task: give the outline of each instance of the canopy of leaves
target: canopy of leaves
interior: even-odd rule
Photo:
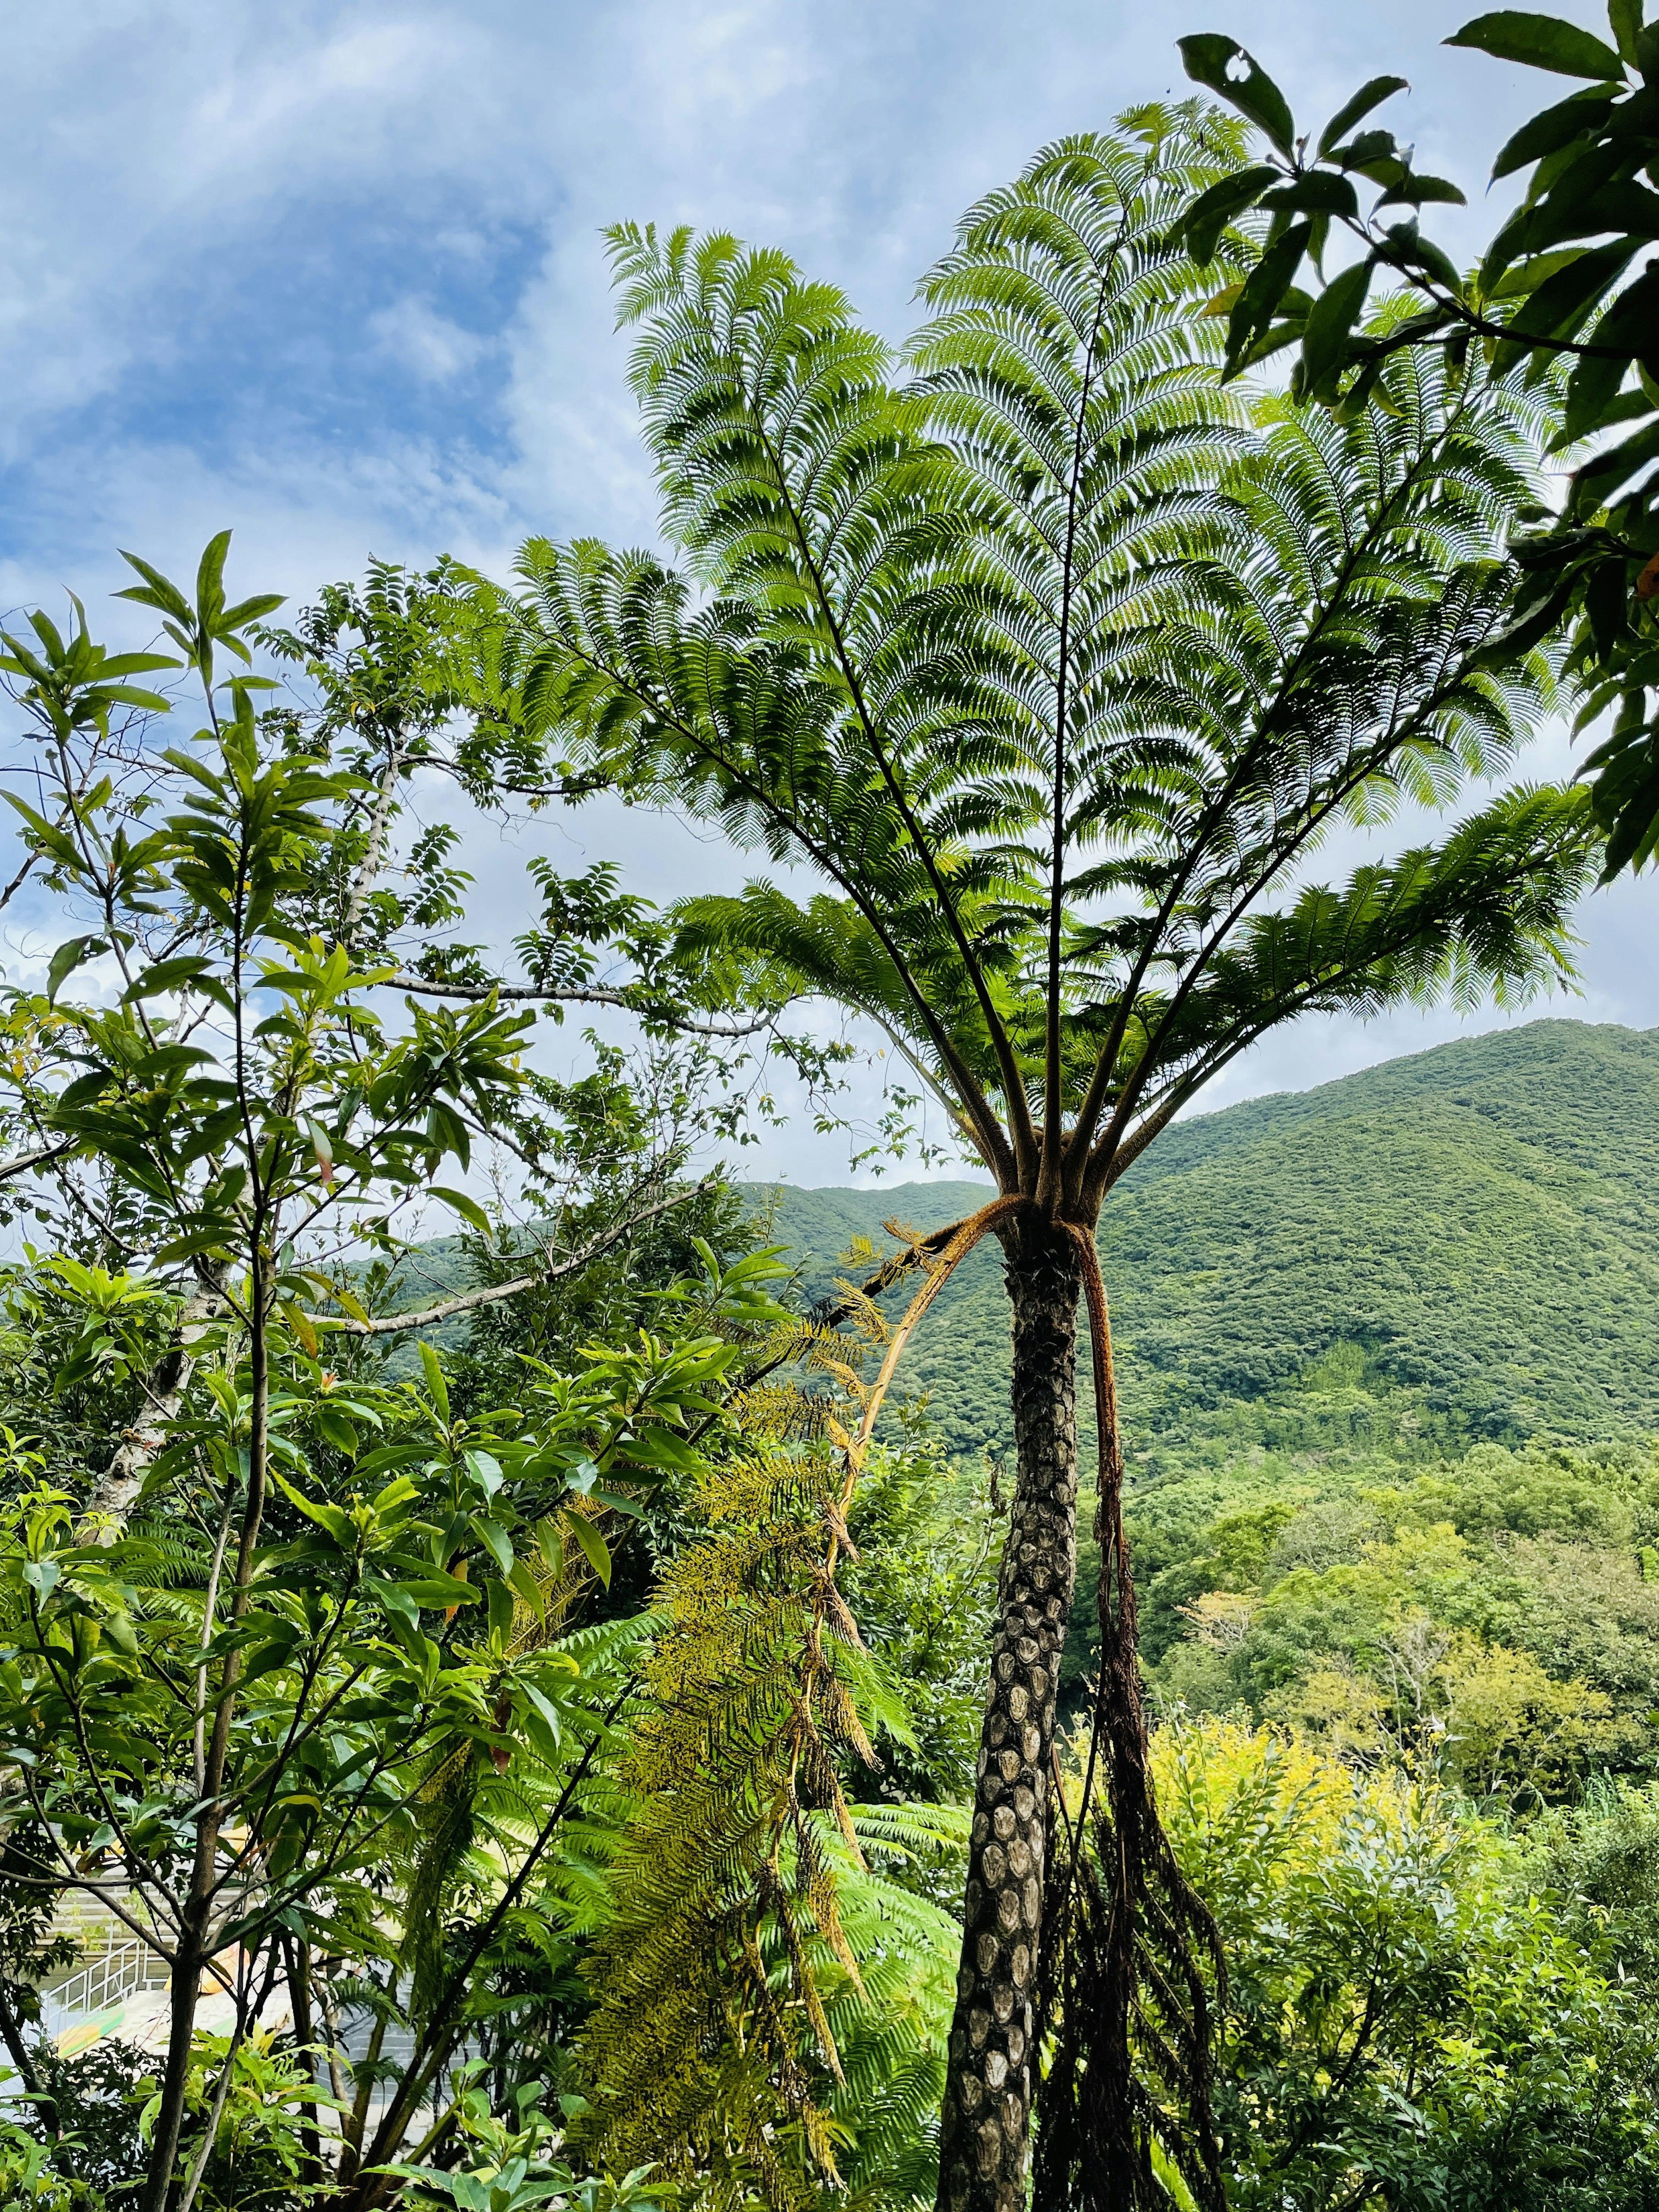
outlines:
[[[1375,400],[1342,423],[1268,404],[1252,415],[1217,386],[1218,331],[1170,228],[1194,191],[1238,166],[1230,135],[1199,111],[1145,111],[1115,136],[1062,142],[963,218],[955,247],[923,283],[932,316],[900,358],[778,253],[625,227],[612,235],[623,320],[639,328],[632,372],[681,569],[590,543],[525,549],[525,721],[563,757],[605,766],[640,793],[714,817],[740,844],[812,866],[829,888],[803,901],[768,882],[681,909],[684,943],[763,965],[874,1019],[939,1096],[1000,1184],[1092,1216],[1106,1188],[1184,1101],[1261,1030],[1300,1012],[1437,995],[1517,997],[1565,969],[1564,913],[1590,860],[1585,810],[1571,794],[1517,789],[1429,843],[1322,888],[1307,872],[1334,823],[1384,819],[1404,799],[1447,805],[1471,776],[1502,772],[1552,696],[1544,659],[1495,647],[1511,588],[1504,544],[1534,500],[1538,408],[1520,379],[1399,354]]]

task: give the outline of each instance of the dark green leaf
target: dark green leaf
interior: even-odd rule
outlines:
[[[1292,154],[1295,128],[1291,112],[1280,90],[1237,42],[1223,34],[1191,35],[1177,41],[1188,76],[1220,94],[1264,131],[1273,143],[1288,157]],[[1244,73],[1236,78],[1231,72],[1234,64],[1246,64]]]
[[[1620,81],[1624,74],[1619,54],[1589,33],[1559,18],[1522,11],[1503,10],[1478,16],[1442,43],[1450,46],[1474,48],[1497,58],[1559,73],[1605,81]]]
[[[1393,183],[1404,168],[1393,134],[1381,129],[1361,133],[1346,146],[1335,149],[1331,158],[1338,161],[1344,170],[1373,176],[1376,182]],[[1387,174],[1375,175],[1378,164],[1387,163]]]
[[[1605,661],[1611,658],[1628,627],[1629,594],[1625,559],[1616,556],[1598,565],[1591,573],[1584,591],[1584,607],[1598,654]]]
[[[611,1572],[611,1554],[603,1538],[590,1519],[582,1514],[572,1513],[566,1516],[564,1526],[584,1553],[601,1583],[609,1589]]]
[[[91,935],[68,940],[56,949],[48,969],[46,996],[49,1001],[55,1003],[58,993],[69,976],[88,957],[90,948],[103,949],[105,941]]]
[[[1608,452],[1600,453],[1577,471],[1572,483],[1571,510],[1577,517],[1586,517],[1607,502],[1625,482],[1638,470],[1659,456],[1659,422],[1646,427]]]
[[[1223,230],[1279,177],[1280,172],[1267,165],[1256,165],[1225,178],[1200,195],[1187,213],[1182,228],[1185,249],[1200,267],[1213,258]]]
[[[1638,241],[1627,239],[1576,256],[1533,289],[1505,327],[1516,335],[1536,337],[1570,337],[1577,331],[1598,300],[1615,283],[1638,248]]]
[[[1461,297],[1463,289],[1462,280],[1455,265],[1439,246],[1421,236],[1414,222],[1390,226],[1386,234],[1400,259],[1407,266],[1421,268],[1454,295]],[[1436,325],[1432,319],[1425,325],[1424,334],[1427,335]]]
[[[1327,159],[1345,134],[1376,106],[1397,92],[1408,88],[1408,81],[1401,77],[1385,76],[1369,80],[1337,112],[1321,136],[1317,148],[1318,158]]]
[[[1579,135],[1597,132],[1613,109],[1612,97],[1594,88],[1579,92],[1532,118],[1506,143],[1495,161],[1492,173],[1496,180],[1561,149]]]
[[[1264,196],[1262,205],[1275,212],[1282,210],[1352,216],[1358,213],[1358,197],[1348,178],[1327,171],[1310,171]]]
[[[1569,385],[1562,428],[1557,446],[1572,444],[1605,422],[1609,408],[1618,397],[1627,368],[1626,361],[1584,356],[1577,362]]]
[[[1364,307],[1374,264],[1369,258],[1338,273],[1314,303],[1304,325],[1302,358],[1305,392],[1311,397],[1320,397],[1339,371],[1346,355],[1348,338]]]
[[[516,1608],[515,1595],[505,1582],[491,1580],[487,1588],[488,1626],[490,1635],[505,1639],[512,1636]]]
[[[1231,311],[1227,359],[1223,376],[1237,374],[1253,343],[1273,319],[1297,270],[1310,236],[1310,226],[1305,220],[1292,226],[1263,256],[1247,280]]]
[[[1593,341],[1598,345],[1614,348],[1629,357],[1640,360],[1651,378],[1659,368],[1659,270],[1650,267],[1636,282],[1620,294],[1595,326]]]
[[[1466,204],[1466,197],[1461,189],[1449,180],[1431,176],[1423,176],[1409,171],[1388,189],[1377,204],[1403,204],[1418,206],[1431,204]]]

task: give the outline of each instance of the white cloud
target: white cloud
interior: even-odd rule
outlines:
[[[447,383],[475,367],[489,348],[489,342],[434,310],[428,301],[408,295],[390,307],[374,312],[368,319],[368,328],[381,351],[423,382]]]
[[[1045,142],[1149,97],[1187,95],[1172,40],[1209,20],[1204,6],[1151,11],[1116,0],[85,0],[76,9],[15,9],[8,26],[9,129],[0,160],[9,220],[0,235],[0,462],[9,471],[0,550],[0,606],[38,600],[70,581],[93,597],[118,582],[118,544],[186,570],[211,532],[234,522],[237,578],[299,596],[376,554],[423,562],[446,548],[500,571],[527,530],[592,530],[629,543],[651,536],[654,508],[606,290],[599,226],[621,216],[726,228],[782,244],[898,337],[916,276],[946,245],[956,213]],[[1319,122],[1366,76],[1399,69],[1416,84],[1395,124],[1428,165],[1462,178],[1474,204],[1436,223],[1454,247],[1473,245],[1492,220],[1479,173],[1513,125],[1548,94],[1535,76],[1437,44],[1470,8],[1433,0],[1338,12],[1320,0],[1232,0],[1224,19],[1282,81],[1301,119]],[[1587,1013],[1645,1024],[1659,1020],[1651,941],[1657,892],[1645,883],[1593,898],[1585,909]],[[642,817],[586,814],[526,832],[562,852],[613,850],[646,890],[731,878],[731,857]],[[1311,1079],[1433,1040],[1417,1019],[1298,1027],[1231,1071],[1226,1095]],[[482,824],[468,834],[504,930],[515,926],[516,874]],[[845,1151],[799,1138],[756,1165],[836,1181]]]

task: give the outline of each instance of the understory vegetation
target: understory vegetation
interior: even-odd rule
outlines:
[[[1613,294],[1659,206],[1632,178],[1659,32],[1614,0],[1613,46],[1542,17],[1481,18],[1463,40],[1591,82],[1503,158],[1537,174],[1484,282],[1378,210],[1457,196],[1363,119],[1401,81],[1375,80],[1313,142],[1231,40],[1187,40],[1189,72],[1235,108],[1152,106],[1048,148],[964,216],[902,351],[778,252],[628,224],[609,235],[666,551],[531,540],[508,587],[459,567],[379,564],[297,609],[228,589],[227,531],[186,586],[125,554],[143,650],[106,649],[79,599],[3,632],[17,821],[0,906],[29,932],[0,1013],[0,2200],[53,2212],[1659,2212],[1659,1039],[1551,1019],[1441,1048],[1304,1094],[1187,1112],[1257,1039],[1305,1014],[1523,1003],[1573,979],[1575,902],[1659,840],[1659,525],[1639,484],[1653,426],[1582,461],[1559,517],[1551,457],[1652,407],[1651,271]],[[605,793],[668,811],[781,871],[660,908],[603,860],[569,877],[533,854],[512,944],[485,941],[456,799],[530,848],[544,811]],[[809,1193],[744,1180],[744,1149],[792,1110],[871,1162],[958,1159],[962,1182]],[[1593,784],[1509,781],[1547,716],[1613,708]],[[1562,178],[1587,153],[1629,251],[1589,254]],[[1344,223],[1364,255],[1326,281],[1321,255]],[[1321,883],[1346,827],[1371,857]]]

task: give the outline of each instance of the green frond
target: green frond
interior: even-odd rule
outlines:
[[[655,2159],[733,2205],[756,2192],[777,2207],[807,2205],[830,2188],[876,2185],[927,2136],[905,2133],[934,2098],[950,1990],[950,1923],[938,1909],[866,1864],[862,1842],[889,1862],[943,1856],[959,1844],[960,1818],[939,1808],[854,1808],[843,1795],[842,1764],[872,1758],[869,1735],[879,1725],[908,1730],[901,1698],[865,1649],[832,1584],[840,1463],[811,1451],[796,1457],[755,1453],[709,1483],[699,1504],[710,1533],[675,1558],[659,1596],[663,1626],[651,1655],[623,1781],[632,1804],[623,1832],[605,1855],[588,1973],[597,1998],[581,2051],[593,2088],[595,2153],[612,2165]]]
[[[672,917],[685,957],[735,959],[876,1021],[1006,1182],[1005,1141],[1046,1084],[1050,907],[1058,879],[1061,1114],[1103,1099],[1095,1192],[1156,1132],[1146,1108],[1189,1095],[1270,1023],[1308,1006],[1374,1006],[1430,989],[1502,997],[1564,970],[1575,868],[1535,870],[1514,841],[1448,840],[1435,866],[1435,920],[1419,955],[1379,934],[1375,959],[1290,972],[1292,947],[1325,959],[1303,890],[1320,845],[1341,824],[1381,827],[1407,805],[1450,808],[1472,781],[1503,775],[1554,701],[1549,652],[1504,660],[1497,644],[1513,580],[1508,540],[1539,500],[1547,395],[1526,378],[1404,347],[1346,416],[1217,381],[1224,319],[1200,312],[1211,291],[1248,272],[1256,246],[1236,232],[1211,270],[1194,270],[1174,244],[1180,211],[1243,158],[1234,125],[1194,106],[1138,111],[1115,131],[1059,140],[970,210],[921,289],[929,317],[901,357],[784,256],[722,237],[613,232],[620,317],[636,334],[632,371],[682,572],[650,556],[532,543],[520,561],[526,719],[567,757],[605,764],[640,795],[703,815],[748,852],[814,868],[827,888],[803,900],[763,878],[736,895],[685,902]],[[1272,988],[1251,1007],[1243,988],[1273,945]],[[1355,881],[1346,913],[1384,895]],[[1429,913],[1389,892],[1395,920]],[[1379,333],[1407,309],[1385,299]]]

